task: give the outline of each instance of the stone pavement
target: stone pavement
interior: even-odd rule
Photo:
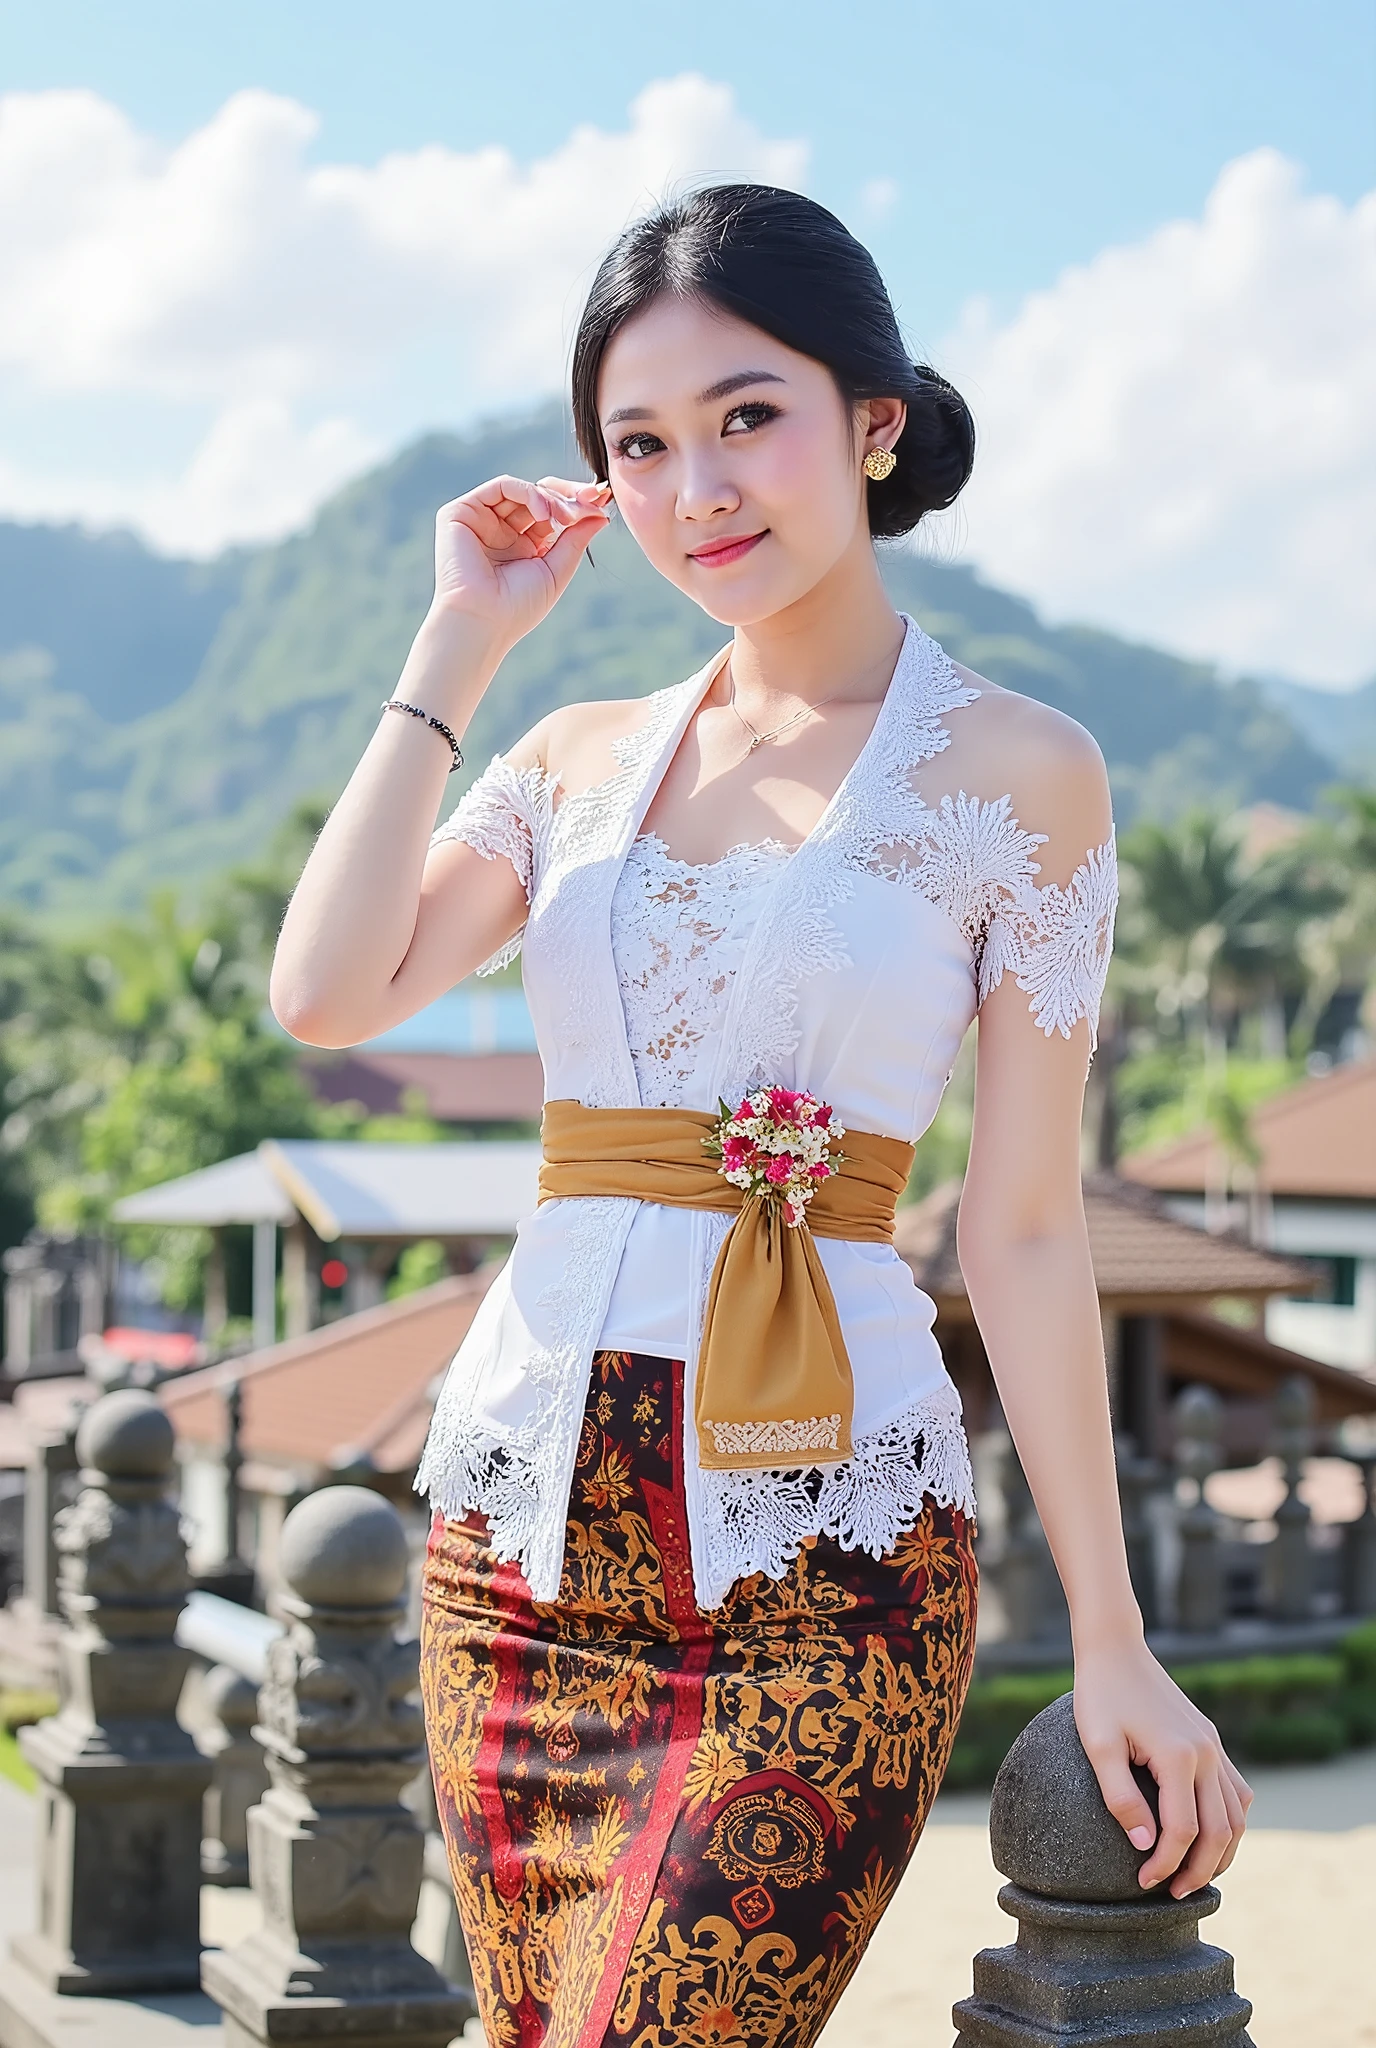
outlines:
[[[1376,2048],[1376,1752],[1366,1751],[1321,1766],[1255,1769],[1249,1774],[1257,1793],[1247,1839],[1222,1883],[1224,1906],[1205,1928],[1237,1957],[1237,1988],[1256,2005],[1251,2031],[1256,2048]],[[988,1855],[986,1801],[976,1794],[942,1796],[900,1890],[823,2037],[821,2048],[951,2048],[950,2006],[969,1991],[971,1957],[979,1947],[1006,1943],[1014,1926],[995,1905],[999,1880]],[[218,2014],[210,2002],[192,1995],[131,2000],[51,2000],[61,2022],[61,2048],[186,2048],[188,2022],[196,2048],[219,2048]],[[0,1778],[0,1942],[33,1922],[33,1801]],[[237,1941],[256,1924],[256,1904],[248,1894],[207,1888],[203,1895],[203,1935],[216,1944]],[[34,2048],[34,2038],[16,2014],[0,2019],[0,2048]]]

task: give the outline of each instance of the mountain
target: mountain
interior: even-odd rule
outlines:
[[[1344,775],[1376,779],[1376,677],[1352,691],[1324,689],[1273,677],[1261,678],[1262,690],[1319,751],[1342,764]]]
[[[495,472],[581,474],[557,403],[518,419],[490,421],[467,436],[429,435],[328,501],[308,530],[274,545],[234,550],[207,566],[156,558],[128,535],[95,537],[74,529],[0,524],[0,901],[21,902],[69,924],[133,905],[156,882],[191,888],[228,864],[251,860],[297,801],[337,794],[367,740],[430,596],[434,509]],[[1119,822],[1207,799],[1308,805],[1336,770],[1323,749],[1253,682],[1224,683],[1213,670],[1087,627],[1046,627],[1030,605],[981,581],[975,572],[886,547],[883,573],[896,603],[916,615],[955,657],[1004,684],[1062,707],[1096,733],[1111,768]],[[620,526],[599,539],[550,620],[513,650],[469,733],[465,749],[475,770],[553,705],[580,698],[641,694],[693,672],[728,634],[654,574]]]

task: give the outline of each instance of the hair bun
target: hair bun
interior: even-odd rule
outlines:
[[[907,410],[904,428],[893,448],[899,464],[886,482],[870,487],[871,531],[878,537],[894,537],[912,530],[926,514],[950,507],[971,475],[975,449],[975,424],[960,392],[929,364],[913,364],[913,385],[904,395]]]

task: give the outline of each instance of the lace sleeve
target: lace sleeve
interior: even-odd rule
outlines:
[[[448,819],[431,836],[431,847],[459,840],[473,847],[484,859],[507,858],[530,901],[536,884],[550,809],[550,778],[539,765],[521,769],[498,753],[468,789]],[[480,975],[493,973],[515,960],[520,950],[520,931],[476,970]]]
[[[1031,998],[1031,1014],[1048,1037],[1057,1028],[1065,1038],[1081,1015],[1089,1017],[1091,1050],[1096,1050],[1099,1010],[1111,954],[1118,890],[1115,837],[1089,852],[1064,889],[1052,883],[1040,888],[1027,879],[992,916],[984,938],[978,970],[978,999],[981,1004],[1007,971]]]

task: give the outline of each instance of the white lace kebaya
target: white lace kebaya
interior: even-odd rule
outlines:
[[[685,1106],[711,1111],[766,1082],[809,1091],[833,1105],[845,1126],[915,1142],[930,1125],[967,1026],[989,991],[1011,973],[1048,1036],[1088,1017],[1093,1044],[1118,898],[1113,838],[1088,851],[1067,887],[1037,886],[1035,849],[1048,839],[1011,816],[1011,798],[922,797],[919,770],[950,744],[944,719],[979,695],[906,613],[905,638],[869,739],[811,833],[796,851],[769,840],[697,866],[676,861],[641,824],[686,726],[730,650],[730,642],[693,676],[648,698],[643,725],[616,745],[617,773],[589,790],[563,794],[549,775],[496,757],[436,835],[511,861],[531,905],[523,933],[479,971],[502,965],[519,950],[549,1098],[574,1098],[592,1107]],[[935,1307],[892,1246],[817,1239],[846,1337],[854,1379],[853,1456],[841,1463],[809,1464],[804,1441],[781,1448],[779,1468],[714,1472],[697,1465],[692,1380],[708,1280],[730,1217],[613,1197],[547,1201],[527,1220],[445,1377],[416,1484],[446,1516],[483,1510],[499,1557],[518,1560],[537,1601],[557,1599],[570,1488],[592,1356],[599,1345],[684,1358],[683,1463],[696,1600],[711,1609],[748,1573],[782,1576],[805,1538],[822,1532],[881,1556],[917,1518],[925,1497],[976,1508],[959,1402],[933,1334]]]

